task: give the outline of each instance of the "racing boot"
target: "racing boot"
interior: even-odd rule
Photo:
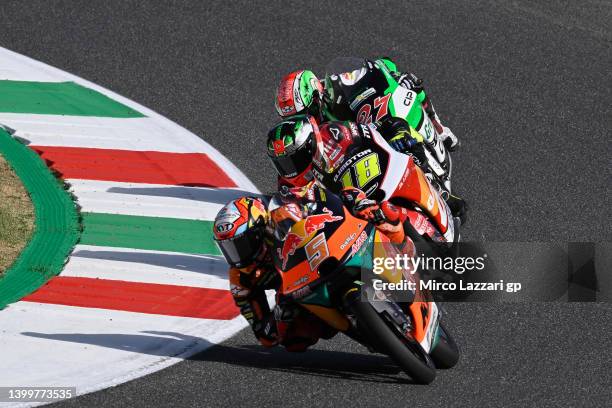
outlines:
[[[444,144],[448,151],[453,151],[460,146],[460,142],[458,139],[451,130],[447,127],[446,126],[442,126],[442,133],[440,133],[440,136]]]
[[[459,218],[461,222],[461,225],[464,225],[467,219],[467,215],[468,207],[467,202],[461,198],[449,193],[447,198],[445,198],[446,202],[450,209],[453,216]]]
[[[459,218],[461,222],[461,225],[465,224],[467,217],[468,206],[465,200],[457,196],[451,194],[444,186],[437,182],[432,173],[425,173],[425,175],[430,182],[438,191],[449,207],[453,216]]]

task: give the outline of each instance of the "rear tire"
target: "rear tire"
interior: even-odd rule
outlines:
[[[436,368],[443,369],[453,368],[457,363],[459,359],[459,350],[453,338],[440,322],[439,329],[439,339],[437,345],[432,351],[430,355],[435,364]]]
[[[367,337],[375,339],[376,343],[375,347],[383,351],[411,377],[416,383],[423,384],[429,384],[435,379],[436,375],[434,364],[429,356],[416,341],[412,344],[401,340],[369,303],[362,301],[357,297],[350,307],[356,318],[358,329],[366,331]]]

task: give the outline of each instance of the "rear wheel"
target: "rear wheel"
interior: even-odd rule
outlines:
[[[437,344],[431,352],[431,357],[437,368],[446,369],[454,367],[457,363],[459,359],[459,350],[454,340],[450,334],[440,322],[439,329],[439,339]]]
[[[367,337],[372,339],[375,343],[376,348],[388,354],[393,360],[397,364],[416,382],[422,384],[429,384],[435,379],[436,375],[435,367],[433,362],[428,355],[416,341],[411,341],[407,339],[400,339],[399,335],[394,332],[368,302],[364,302],[357,298],[355,298],[350,307],[356,318],[358,329],[366,332]]]

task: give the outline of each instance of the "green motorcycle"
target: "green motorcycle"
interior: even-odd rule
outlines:
[[[425,96],[424,91],[415,92],[400,85],[391,69],[382,60],[370,61],[353,57],[340,57],[335,59],[327,66],[325,79],[327,92],[330,93],[331,103],[337,105],[341,104],[344,108],[343,116],[349,117],[360,123],[370,123],[384,119],[388,115],[405,119],[413,129],[417,131],[424,141],[425,151],[428,160],[426,172],[432,175],[432,182],[448,192],[451,192],[452,161],[449,153],[435,129],[433,124],[423,107]]]

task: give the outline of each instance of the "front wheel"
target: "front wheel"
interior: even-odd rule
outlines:
[[[440,322],[438,330],[439,330],[439,337],[438,342],[431,352],[431,357],[437,368],[446,369],[454,367],[457,363],[459,359],[459,350],[454,340],[450,334]]]
[[[435,379],[436,375],[434,364],[428,355],[417,342],[404,341],[387,325],[383,319],[368,302],[363,302],[359,298],[355,299],[350,307],[357,321],[357,326],[360,331],[365,331],[368,338],[375,339],[377,349],[383,351],[410,376],[416,382],[422,384],[429,384]]]

